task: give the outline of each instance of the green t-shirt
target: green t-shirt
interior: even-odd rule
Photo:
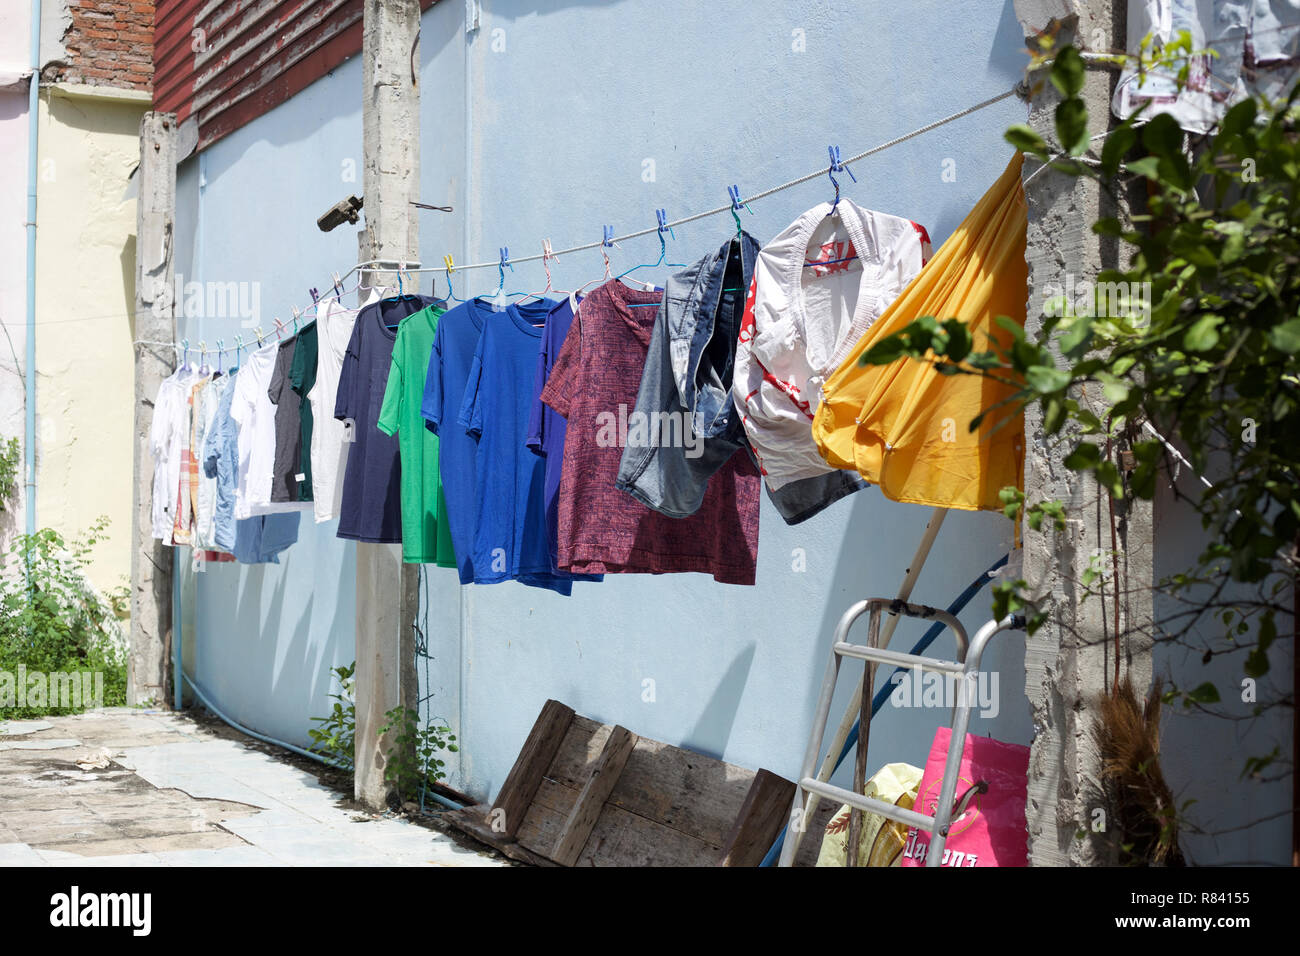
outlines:
[[[311,447],[313,427],[313,415],[308,395],[314,386],[318,364],[318,336],[316,322],[312,321],[298,332],[290,373],[290,386],[300,397],[300,421],[301,441],[299,471],[306,478],[298,483],[298,501],[311,501],[313,497],[311,463]]]
[[[443,567],[455,567],[456,563],[447,518],[446,502],[440,480],[438,437],[426,428],[421,413],[423,390],[438,321],[444,310],[431,306],[402,319],[397,331],[391,364],[377,426],[385,434],[398,436],[401,471],[400,495],[401,499],[403,561],[410,563],[431,563]]]

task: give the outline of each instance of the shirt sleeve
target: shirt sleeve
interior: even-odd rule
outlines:
[[[268,397],[272,404],[278,406],[283,397],[286,386],[285,363],[285,346],[281,346],[277,353],[269,386],[267,391]]]
[[[475,438],[481,437],[483,421],[482,407],[484,403],[481,389],[483,366],[486,354],[488,335],[486,330],[480,336],[471,365],[465,391],[457,419],[457,424],[464,428],[469,435]]]
[[[392,436],[398,431],[402,410],[405,390],[402,367],[404,363],[405,347],[405,337],[399,329],[390,364],[383,398],[377,422],[378,429],[386,435]]]
[[[541,401],[563,417],[568,419],[579,375],[582,357],[581,317],[575,316],[573,323],[567,335],[540,395]]]
[[[172,392],[168,382],[164,382],[159,388],[155,399],[150,431],[150,452],[155,459],[162,456],[166,442],[165,440],[171,408],[170,396]]]
[[[443,335],[441,325],[435,333],[434,341],[429,357],[421,405],[421,414],[429,430],[437,434],[442,423],[443,409],[443,373],[442,350]]]
[[[359,314],[355,324],[342,362],[335,403],[334,416],[337,420],[358,419],[360,403],[356,393],[361,376],[359,369],[360,333],[363,317]]]

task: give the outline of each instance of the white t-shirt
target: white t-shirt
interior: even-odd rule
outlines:
[[[341,369],[358,310],[347,309],[332,295],[320,299],[317,306],[318,363],[315,382],[307,397],[311,405],[313,424],[310,454],[311,458],[314,516],[317,523],[335,519],[340,515],[345,467],[351,444],[349,440],[352,424],[335,419],[334,412]],[[377,293],[372,290],[363,307],[377,299]]]
[[[183,439],[188,417],[187,401],[190,389],[199,379],[198,370],[192,366],[179,368],[161,383],[156,397],[150,431],[150,450],[154,463],[151,510],[152,536],[169,546],[174,544],[173,532],[180,478]]]
[[[271,402],[268,392],[280,344],[278,340],[266,344],[252,353],[235,378],[231,409],[231,416],[238,427],[237,445],[239,453],[234,517],[239,520],[258,515],[311,509],[312,502],[271,502],[275,448],[275,405]]]
[[[929,255],[929,238],[922,227],[906,219],[866,209],[842,198],[833,218],[825,202],[803,214],[762,249],[757,259],[738,340],[733,381],[733,398],[770,490],[835,470],[820,455],[810,430],[825,379],[843,362],[855,344],[916,275]]]

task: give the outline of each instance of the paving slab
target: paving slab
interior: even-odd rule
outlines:
[[[0,724],[0,866],[499,866],[512,864],[498,855],[402,817],[377,817],[358,808],[347,795],[327,786],[297,758],[239,735],[225,727],[165,712],[112,708],[80,715]]]

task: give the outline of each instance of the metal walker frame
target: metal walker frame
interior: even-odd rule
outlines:
[[[951,822],[977,790],[975,786],[963,796],[960,808],[953,804],[974,695],[968,690],[978,678],[982,655],[990,639],[1000,631],[1024,628],[1024,617],[1015,614],[983,625],[971,641],[958,619],[944,610],[894,599],[874,598],[857,602],[842,615],[836,627],[829,661],[818,701],[816,716],[793,800],[787,836],[782,847],[779,866],[790,867],[820,797],[829,797],[860,811],[871,812],[930,833],[931,838],[925,866],[940,866]],[[952,732],[936,812],[931,816],[863,795],[876,665],[881,663],[959,676],[960,686],[951,723]],[[858,735],[852,791],[814,777],[842,659],[847,657],[864,660]],[[956,639],[958,653],[956,661],[880,648],[880,613],[936,621],[945,625]],[[847,865],[856,865],[861,814],[851,811]],[[870,612],[867,645],[847,643],[848,631],[859,617]]]

